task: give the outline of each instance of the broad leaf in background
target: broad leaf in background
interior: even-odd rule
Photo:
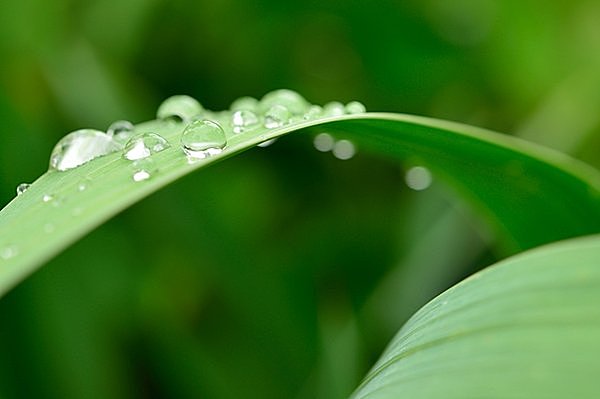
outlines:
[[[600,289],[600,235],[561,242],[523,253],[477,273],[432,300],[411,318],[394,339],[354,395],[354,399],[421,398],[477,398],[486,397],[509,398],[594,398],[600,391],[600,382],[597,377],[600,363]]]

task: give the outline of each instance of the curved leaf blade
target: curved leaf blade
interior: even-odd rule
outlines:
[[[596,170],[560,154],[511,137],[463,125],[426,118],[399,114],[368,113],[327,118],[295,124],[272,130],[262,129],[230,137],[228,146],[222,153],[199,162],[189,163],[178,145],[183,125],[156,120],[136,125],[136,132],[157,132],[171,142],[172,147],[153,156],[159,172],[148,181],[133,182],[131,164],[118,153],[109,154],[70,171],[45,173],[22,195],[16,198],[0,211],[0,295],[5,292],[45,262],[105,220],[182,176],[255,146],[259,143],[307,128],[315,128],[341,133],[357,142],[360,147],[397,158],[415,157],[447,177],[457,188],[471,197],[498,225],[514,251],[558,239],[600,231],[600,176]],[[90,186],[82,192],[77,189],[82,179],[86,179]],[[58,199],[45,204],[41,198],[48,193]],[[222,114],[218,120],[226,126],[228,115]]]
[[[600,387],[597,375],[600,364],[600,306],[600,267],[600,235],[557,243],[516,256],[477,273],[432,300],[411,318],[390,344],[387,350],[352,397],[376,399],[395,398],[456,398],[477,397],[534,398],[597,397]]]

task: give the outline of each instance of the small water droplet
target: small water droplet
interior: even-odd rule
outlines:
[[[409,169],[406,173],[405,177],[405,181],[408,187],[412,189],[417,191],[421,191],[427,189],[431,185],[432,181],[432,177],[431,172],[427,168],[420,166],[416,166]]]
[[[318,151],[325,152],[331,151],[333,149],[335,142],[334,138],[329,134],[327,133],[321,133],[316,136],[315,137],[313,142],[314,146]]]
[[[46,223],[43,227],[44,232],[48,234],[53,233],[55,230],[55,225],[52,223]]]
[[[261,148],[267,147],[273,144],[277,141],[277,138],[272,138],[274,139],[267,140],[263,142],[258,144],[258,147],[263,147]]]
[[[342,103],[335,101],[327,103],[324,107],[324,116],[331,117],[336,116],[340,116],[345,114],[345,107]]]
[[[93,159],[119,150],[120,146],[112,140],[110,136],[100,131],[91,129],[82,129],[65,135],[55,146],[50,157],[50,169],[54,169],[59,171],[63,171],[77,167],[86,163]]]
[[[13,258],[18,255],[19,251],[17,246],[13,244],[3,246],[0,250],[0,257],[5,260],[7,260]]]
[[[17,186],[16,191],[17,196],[19,196],[26,192],[28,188],[32,185],[28,183],[22,183]]]
[[[131,138],[134,132],[134,126],[131,122],[124,120],[119,120],[112,123],[109,127],[107,131],[107,135],[111,136],[116,143],[123,145]]]
[[[230,109],[232,111],[237,111],[246,110],[254,112],[258,111],[259,101],[252,97],[245,96],[237,99],[231,104]]]
[[[91,180],[88,178],[84,178],[79,181],[77,185],[77,190],[81,192],[84,191],[89,188],[91,184]]]
[[[304,120],[311,120],[319,118],[323,113],[323,108],[317,105],[313,105],[308,108],[307,112],[303,115]]]
[[[304,115],[309,104],[301,95],[294,91],[286,89],[280,89],[268,93],[261,99],[260,106],[261,110],[264,112],[272,108],[273,106],[278,105],[284,106],[288,111],[290,113],[294,115]]]
[[[143,159],[137,160],[133,163],[132,168],[133,166],[133,172],[132,179],[136,182],[144,181],[150,179],[158,170],[153,160],[149,158],[145,158]]]
[[[232,121],[233,129],[234,133],[238,134],[251,129],[257,127],[259,123],[259,119],[255,113],[249,110],[237,110],[232,115]]]
[[[269,129],[281,127],[282,126],[289,121],[290,116],[290,112],[285,106],[281,105],[274,105],[265,113],[264,120],[264,126]]]
[[[46,203],[48,203],[54,200],[54,196],[50,194],[44,194],[42,198],[42,201]]]
[[[195,99],[186,95],[175,95],[164,100],[159,107],[157,111],[157,118],[168,121],[185,122],[189,122],[196,116],[200,115],[204,110],[201,104]]]
[[[227,140],[223,128],[217,122],[209,120],[196,120],[188,125],[184,130],[181,139],[181,145],[183,150],[190,158],[197,159],[202,159],[219,153],[224,149],[227,144]]]
[[[337,158],[341,160],[346,160],[350,159],[355,155],[356,151],[354,144],[348,140],[338,140],[334,145],[332,151],[333,155]]]
[[[154,154],[162,151],[170,147],[170,145],[166,139],[159,135],[154,133],[144,133],[134,137],[128,141],[123,150],[123,156],[124,158],[132,161],[148,157]]]
[[[345,112],[348,114],[355,114],[362,113],[366,112],[366,107],[361,102],[355,101],[353,101],[346,104],[345,108]]]

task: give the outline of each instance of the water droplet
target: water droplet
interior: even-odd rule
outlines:
[[[258,147],[263,147],[261,148],[267,147],[273,144],[277,141],[277,138],[272,138],[274,139],[267,140],[263,142],[258,144]]]
[[[17,196],[19,196],[23,194],[31,185],[32,184],[26,183],[22,183],[17,186],[16,191]]]
[[[323,109],[321,106],[315,105],[311,105],[306,112],[303,117],[306,120],[311,120],[319,118],[323,113]]]
[[[430,172],[427,168],[421,166],[417,166],[411,168],[406,172],[405,179],[407,186],[412,189],[418,191],[425,190],[431,185],[432,181],[432,176]]]
[[[285,106],[281,105],[274,105],[269,108],[264,117],[264,126],[269,129],[281,127],[282,126],[289,121],[290,116],[290,112]]]
[[[10,244],[2,247],[0,251],[0,257],[5,260],[11,259],[12,258],[18,255],[18,248],[16,245]]]
[[[154,133],[145,133],[134,137],[128,141],[123,150],[123,158],[130,160],[136,160],[148,157],[154,154],[162,151],[170,147],[170,145],[166,139],[159,135]]]
[[[294,115],[304,115],[309,104],[301,95],[294,91],[285,89],[280,89],[267,93],[262,99],[260,103],[261,110],[264,112],[276,105],[284,106],[288,111],[290,113]]]
[[[313,142],[314,146],[318,151],[325,152],[331,151],[333,149],[335,142],[334,138],[329,134],[327,133],[321,133],[316,136],[315,137]]]
[[[219,153],[225,148],[227,141],[224,130],[217,122],[209,120],[196,120],[188,125],[183,132],[181,139],[182,150],[191,158],[198,159],[202,159]]]
[[[355,155],[356,151],[354,144],[348,140],[338,140],[334,145],[332,151],[333,155],[337,158],[341,160],[346,160],[350,159]]]
[[[257,115],[253,112],[249,110],[241,110],[235,111],[232,115],[232,121],[233,129],[234,133],[238,134],[251,129],[258,126],[259,122]]]
[[[336,116],[340,116],[345,114],[345,107],[342,103],[335,101],[327,103],[324,107],[323,115],[329,117]]]
[[[81,192],[84,191],[89,188],[91,184],[91,180],[89,178],[85,178],[81,180],[80,180],[77,185],[77,190]]]
[[[245,96],[237,99],[231,104],[230,109],[232,111],[237,111],[246,110],[254,112],[258,111],[259,101],[252,97]]]
[[[175,95],[164,100],[157,110],[157,118],[164,120],[173,120],[177,122],[190,122],[195,116],[200,115],[203,111],[202,105],[195,99],[186,95]]]
[[[46,203],[48,203],[54,200],[54,196],[50,194],[44,194],[42,198],[42,201]]]
[[[361,102],[355,101],[353,101],[346,104],[345,108],[345,112],[348,114],[355,114],[362,113],[366,112],[366,107]]]
[[[77,167],[86,163],[93,159],[116,151],[120,149],[119,145],[113,141],[110,136],[100,131],[91,129],[82,129],[68,134],[59,141],[55,146],[51,154],[50,161],[50,168],[63,171]]]
[[[112,123],[109,127],[107,131],[107,135],[111,136],[115,142],[123,146],[132,136],[134,132],[134,126],[131,122],[124,120],[119,120]]]
[[[133,173],[132,177],[135,182],[145,181],[151,178],[153,174],[155,174],[158,170],[153,160],[148,158],[138,160],[133,163]]]
[[[55,225],[52,223],[46,223],[43,227],[44,232],[48,234],[53,233],[55,230]]]

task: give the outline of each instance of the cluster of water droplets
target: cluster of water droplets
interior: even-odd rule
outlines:
[[[322,106],[311,104],[299,94],[291,90],[282,89],[269,92],[260,100],[250,97],[242,97],[234,101],[228,110],[218,113],[206,109],[194,98],[184,95],[178,95],[167,98],[157,109],[157,118],[173,127],[182,126],[178,146],[190,162],[207,158],[221,153],[228,146],[228,141],[234,136],[256,131],[260,128],[270,130],[297,123],[301,123],[317,119],[366,112],[364,105],[356,101],[344,104],[334,101]],[[118,151],[122,151],[122,158],[130,162],[132,171],[132,180],[136,182],[148,180],[158,171],[154,158],[155,154],[171,148],[171,143],[156,132],[148,131],[139,131],[130,121],[118,120],[110,125],[105,132],[93,129],[81,129],[65,135],[55,146],[50,156],[49,169],[60,172],[76,168],[92,160]],[[335,141],[327,135],[319,135],[315,140],[315,147],[321,151],[332,151],[335,156],[341,159],[351,158],[355,153],[354,145],[346,140]],[[17,195],[25,194],[30,185],[22,182],[17,188]],[[268,146],[276,140],[267,138],[259,146]],[[50,202],[51,193],[43,197],[43,202]]]

